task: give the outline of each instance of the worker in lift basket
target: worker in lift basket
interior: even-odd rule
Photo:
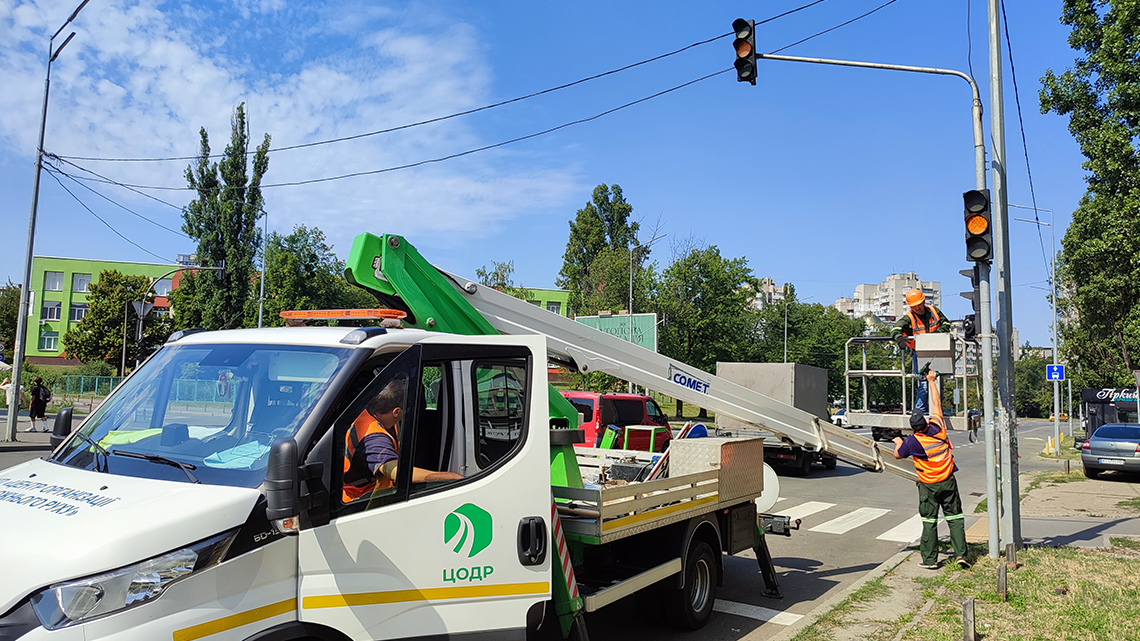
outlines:
[[[966,570],[971,566],[966,557],[967,553],[962,505],[954,473],[957,469],[953,459],[953,447],[947,435],[941,405],[941,395],[938,386],[938,373],[928,369],[926,378],[933,392],[930,397],[931,411],[929,420],[916,408],[909,419],[914,435],[905,438],[896,436],[894,454],[895,459],[912,458],[918,475],[919,511],[923,525],[920,543],[921,568],[937,569],[937,533],[938,513],[941,508],[950,531],[951,542],[958,566]]]
[[[901,316],[891,331],[891,335],[903,353],[909,348],[912,355],[912,373],[919,374],[919,368],[914,339],[915,335],[938,332],[949,332],[952,324],[941,311],[934,306],[925,304],[925,296],[920,289],[911,289],[906,294],[905,299],[909,309],[906,314]],[[928,407],[928,393],[926,381],[920,378],[917,391],[916,407],[926,414]]]

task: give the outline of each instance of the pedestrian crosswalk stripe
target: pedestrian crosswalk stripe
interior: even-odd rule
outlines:
[[[890,512],[888,509],[863,507],[855,510],[818,526],[809,529],[809,531],[836,534],[843,534],[855,528],[866,524]]]
[[[718,599],[714,603],[713,609],[718,612],[736,615],[781,625],[792,625],[804,616],[752,605]]]
[[[878,540],[883,540],[904,543],[911,543],[921,537],[922,527],[921,516],[915,514],[914,516],[877,537]]]
[[[831,503],[813,501],[809,501],[786,510],[781,510],[780,514],[788,517],[793,520],[802,519],[808,516],[835,506],[835,504]]]

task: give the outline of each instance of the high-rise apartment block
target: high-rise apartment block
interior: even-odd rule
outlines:
[[[940,281],[922,281],[916,273],[908,272],[899,274],[891,274],[884,281],[877,284],[858,284],[852,297],[843,297],[836,300],[835,307],[843,313],[851,317],[860,317],[873,316],[885,321],[892,322],[907,312],[905,298],[906,292],[915,288],[920,289],[925,295],[928,303],[941,308],[941,292]]]

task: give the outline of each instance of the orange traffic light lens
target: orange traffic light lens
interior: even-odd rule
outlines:
[[[967,232],[973,235],[980,235],[986,233],[989,228],[989,221],[983,216],[978,215],[967,218],[966,223]]]
[[[752,53],[752,46],[748,41],[744,41],[739,44],[736,50],[737,56],[739,58],[744,58],[750,56]]]

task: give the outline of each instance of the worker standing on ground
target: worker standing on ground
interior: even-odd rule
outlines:
[[[938,332],[949,332],[952,324],[941,311],[934,306],[925,304],[925,296],[920,289],[911,289],[906,294],[905,299],[909,309],[906,314],[902,315],[892,329],[891,335],[902,351],[911,350],[912,358],[912,373],[919,374],[919,368],[914,339],[915,335]],[[926,381],[920,378],[918,385],[916,403],[915,407],[926,414],[928,407],[928,397]]]
[[[941,404],[941,395],[936,371],[928,370],[925,376],[933,392],[930,397],[931,410],[929,420],[916,408],[909,419],[914,435],[904,439],[896,436],[894,455],[896,459],[912,457],[918,475],[919,511],[923,525],[920,543],[921,568],[937,569],[937,533],[938,513],[941,508],[950,531],[951,542],[958,566],[964,569],[970,568],[965,538],[964,517],[958,488],[954,473],[957,469],[953,459],[953,448],[947,435]]]

